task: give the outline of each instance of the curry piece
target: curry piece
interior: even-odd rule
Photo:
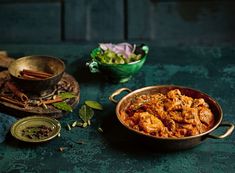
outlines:
[[[182,137],[193,136],[207,131],[213,127],[214,123],[214,116],[208,105],[203,98],[195,99],[181,94],[179,88],[174,90],[170,90],[166,95],[159,93],[151,95],[142,95],[136,97],[122,114],[124,114],[124,120],[127,125],[134,129],[144,133],[159,137],[170,137],[177,138]]]

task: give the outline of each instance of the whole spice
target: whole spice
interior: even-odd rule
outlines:
[[[87,123],[90,127],[91,124],[91,121],[89,120],[88,119]]]
[[[45,79],[53,76],[53,74],[45,72],[40,71],[32,70],[23,69],[20,73],[22,78],[25,78],[29,79],[27,78],[36,79]]]
[[[15,100],[7,96],[5,96],[1,95],[0,98],[1,101],[7,102],[17,106],[25,108],[27,105],[27,104],[20,102],[17,100]]]
[[[97,130],[102,133],[103,133],[103,130],[100,126]]]
[[[81,106],[81,108],[79,110],[79,116],[83,122],[75,121],[71,124],[72,127],[79,126],[77,127],[82,127],[84,128],[91,125],[91,120],[94,115],[94,110],[92,109],[95,109],[102,110],[103,108],[101,104],[95,101],[85,101],[85,104]],[[63,97],[70,98],[70,94],[65,93]],[[69,130],[71,130],[71,128],[69,124],[66,125],[69,126]],[[60,104],[61,102],[57,103],[54,104]],[[61,95],[60,96],[61,98]]]
[[[67,125],[67,128],[70,132],[71,128],[71,127],[68,123]]]
[[[34,79],[34,80],[37,80],[38,78],[37,77],[34,77],[26,74],[21,74],[21,76],[20,77],[22,77],[23,79],[28,79],[28,80],[31,80]],[[39,79],[41,79],[39,78]]]
[[[49,137],[52,131],[52,128],[48,127],[44,125],[39,125],[41,126],[34,126],[26,127],[26,128],[22,130],[22,136],[25,136],[31,139],[43,139]]]
[[[44,103],[42,103],[42,105],[44,109],[48,109],[47,105]]]
[[[75,127],[77,125],[77,121],[76,121],[72,123],[72,127]]]
[[[13,82],[8,81],[7,83],[6,81],[6,85],[13,93],[13,94],[19,98],[20,98],[21,101],[24,102],[28,101],[28,99],[27,95],[26,95],[22,92],[20,90]]]
[[[77,120],[76,126],[81,127],[83,126],[83,123],[82,122],[78,122]]]
[[[55,103],[64,101],[63,100],[63,99],[59,97],[54,98],[56,99],[46,100],[42,100],[40,104],[40,105],[45,104],[45,105]]]
[[[61,152],[65,152],[63,151],[67,148],[63,147],[59,147],[59,149],[57,149]]]
[[[85,142],[83,141],[78,141],[75,143],[80,144],[85,144]]]
[[[84,121],[83,128],[85,126],[86,127],[89,120],[93,117],[94,113],[93,109],[87,106],[88,105],[84,105],[80,108],[79,113],[80,118],[83,120],[83,123]],[[86,125],[84,125],[85,124],[86,122]]]
[[[84,122],[82,127],[84,128],[87,127],[88,124],[85,122]]]

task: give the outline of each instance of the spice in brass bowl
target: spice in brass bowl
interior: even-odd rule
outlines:
[[[20,58],[14,61],[9,65],[8,70],[10,74],[13,81],[17,84],[19,88],[27,92],[36,93],[40,93],[46,90],[53,88],[61,79],[65,70],[65,66],[63,62],[58,58],[47,56],[39,55],[36,55],[32,56],[28,56]]]
[[[24,79],[31,79],[36,80],[45,79],[53,76],[53,74],[40,71],[31,70],[23,69],[20,73],[19,77],[20,77]]]

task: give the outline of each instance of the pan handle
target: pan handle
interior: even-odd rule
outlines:
[[[118,103],[118,99],[117,101],[114,97],[118,95],[122,92],[124,91],[133,92],[128,88],[121,88],[115,91],[109,96],[109,100],[113,102],[114,103]]]
[[[234,129],[234,125],[232,123],[226,122],[224,122],[220,124],[219,127],[224,126],[225,126],[229,127],[225,133],[221,135],[217,136],[218,135],[213,135],[209,134],[208,137],[210,138],[217,139],[221,139],[225,138],[230,135],[233,131]]]

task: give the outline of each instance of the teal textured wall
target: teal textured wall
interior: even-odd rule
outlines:
[[[43,43],[92,41],[96,42],[109,41],[121,41],[126,40],[130,41],[143,40],[153,41],[160,45],[203,45],[223,45],[234,44],[235,40],[235,1],[217,1],[207,0],[203,1],[199,0],[178,1],[148,0],[62,0],[0,0],[0,43]]]

